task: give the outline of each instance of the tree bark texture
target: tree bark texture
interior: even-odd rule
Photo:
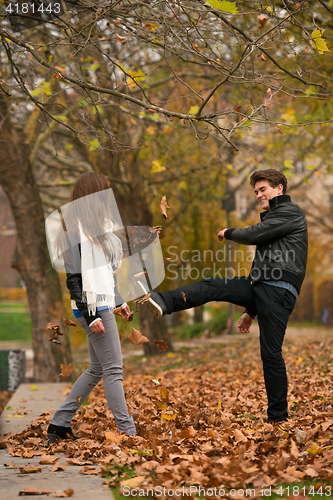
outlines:
[[[10,119],[9,102],[6,96],[0,94],[0,117],[1,121],[0,138],[0,182],[8,197],[12,212],[16,223],[17,235],[16,249],[12,264],[17,270],[24,281],[26,286],[31,316],[34,360],[34,378],[37,382],[44,381],[59,381],[60,363],[67,364],[71,362],[70,346],[67,334],[67,328],[63,323],[64,310],[59,279],[51,264],[46,243],[44,213],[37,186],[29,160],[29,148],[24,142],[24,137],[16,131]],[[62,345],[57,347],[48,340],[51,332],[45,328],[48,322],[59,324],[65,335],[59,338]]]

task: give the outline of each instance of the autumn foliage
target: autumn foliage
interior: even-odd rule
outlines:
[[[332,444],[333,432],[332,385],[330,366],[333,350],[333,340],[286,340],[284,352],[289,378],[289,421],[273,425],[266,422],[266,399],[257,339],[245,337],[241,340],[231,339],[226,343],[209,347],[203,344],[199,349],[188,349],[162,357],[132,361],[124,376],[124,385],[129,409],[140,429],[140,435],[128,437],[118,432],[112,414],[105,401],[103,384],[99,384],[90,397],[89,404],[80,408],[72,424],[73,429],[79,440],[59,442],[48,447],[46,440],[46,429],[52,413],[48,409],[23,432],[3,438],[3,445],[11,455],[29,458],[37,455],[43,457],[43,462],[55,468],[54,453],[63,452],[69,463],[80,466],[82,474],[97,474],[108,475],[107,483],[112,486],[128,484],[142,488],[165,486],[169,488],[184,485],[199,485],[203,487],[243,488],[256,487],[256,496],[260,496],[260,488],[272,486],[274,491],[282,484],[300,483],[310,480],[324,485],[333,481],[333,456]],[[130,479],[126,478],[123,467],[129,467],[135,476]]]

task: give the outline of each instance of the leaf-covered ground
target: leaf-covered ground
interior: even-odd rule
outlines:
[[[141,435],[131,438],[117,432],[114,420],[104,398],[103,384],[99,385],[90,396],[89,404],[82,406],[73,422],[73,429],[80,439],[46,446],[46,428],[51,415],[46,411],[29,428],[17,435],[8,435],[5,439],[8,452],[15,456],[51,455],[56,452],[63,452],[70,462],[82,467],[82,473],[108,475],[106,480],[111,487],[119,485],[123,492],[126,485],[141,489],[165,487],[166,497],[172,498],[171,489],[197,485],[203,488],[224,488],[226,492],[233,488],[255,488],[256,496],[261,497],[261,488],[272,486],[272,490],[277,492],[280,485],[314,483],[317,489],[333,482],[333,343],[331,339],[310,341],[299,339],[285,342],[284,352],[289,378],[289,421],[277,426],[266,423],[266,399],[257,339],[244,337],[243,341],[230,339],[230,344],[188,349],[155,357],[125,360],[124,385],[130,411],[140,425]],[[302,497],[309,492],[303,489]],[[218,494],[209,498],[219,498]]]

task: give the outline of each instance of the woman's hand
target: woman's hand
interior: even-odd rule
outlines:
[[[90,326],[91,330],[95,333],[105,333],[105,331],[102,320],[99,320]]]
[[[127,304],[125,308],[121,310],[121,317],[124,319],[128,319],[131,313],[130,307]]]

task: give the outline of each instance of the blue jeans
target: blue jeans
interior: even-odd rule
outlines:
[[[136,430],[133,418],[129,415],[123,389],[122,380],[122,375],[123,369],[121,348],[116,320],[112,310],[99,311],[105,329],[105,333],[94,333],[87,324],[84,318],[76,318],[80,325],[85,331],[88,337],[88,345],[90,357],[90,365],[86,370],[77,380],[73,386],[70,393],[64,402],[59,406],[54,415],[51,423],[58,426],[70,427],[73,417],[78,409],[101,379],[103,376],[104,380],[105,395],[109,406],[114,416],[119,431],[124,432],[128,435],[136,435]]]

